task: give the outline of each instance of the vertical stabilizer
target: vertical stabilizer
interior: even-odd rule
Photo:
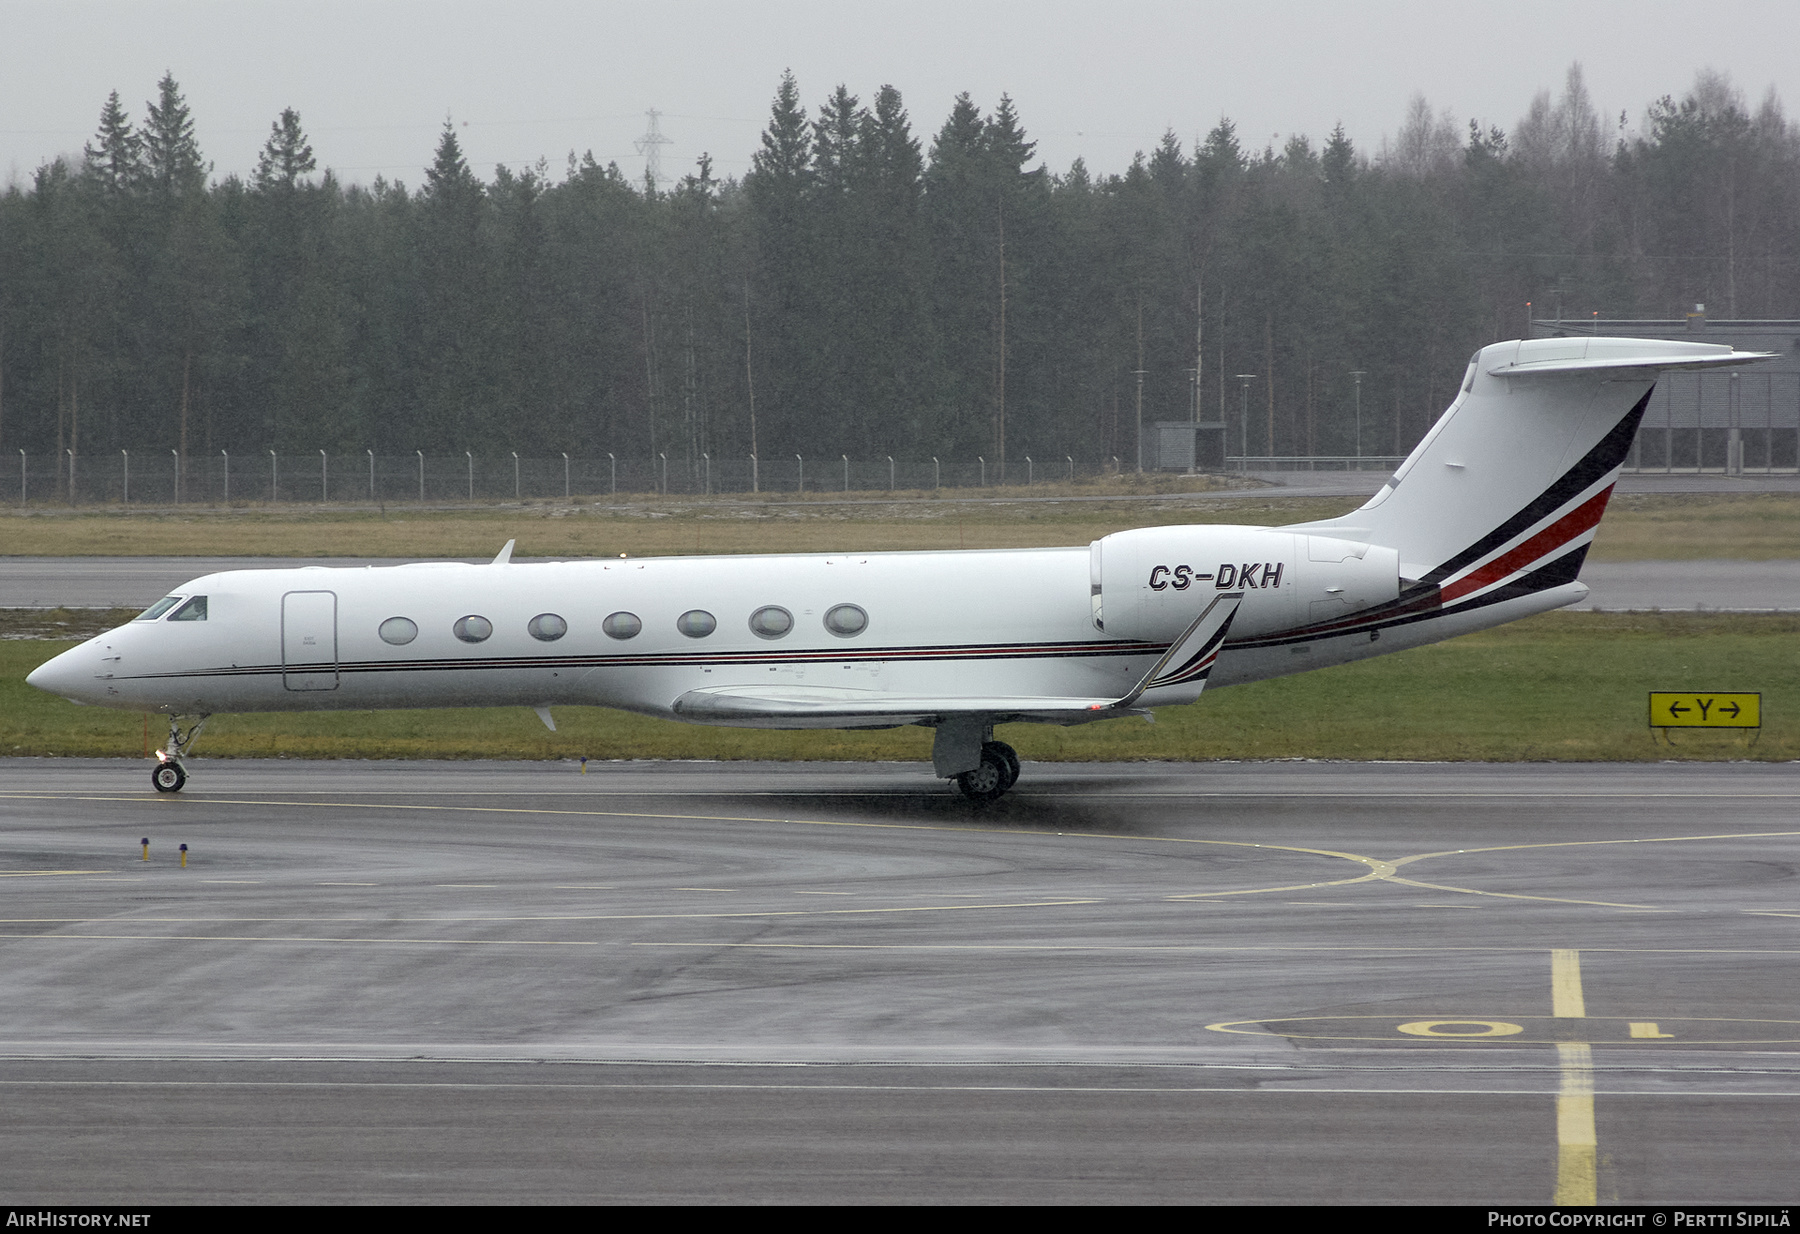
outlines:
[[[1397,549],[1410,598],[1448,607],[1574,582],[1661,370],[1723,367],[1767,358],[1718,345],[1653,340],[1582,337],[1505,342],[1488,346],[1473,357],[1455,400],[1382,489],[1357,512],[1297,527]]]

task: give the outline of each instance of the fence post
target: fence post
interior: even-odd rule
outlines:
[[[229,452],[221,448],[221,453],[223,460],[222,468],[223,478],[223,502],[229,506]]]
[[[468,500],[473,501],[473,472],[472,451],[465,451],[467,462],[467,484]]]
[[[174,503],[179,505],[181,498],[181,483],[182,479],[181,458],[178,450],[172,449],[171,453],[173,462],[174,492]]]
[[[703,468],[703,495],[710,496],[710,457],[708,452],[702,452]]]
[[[849,488],[848,461],[847,455],[841,455],[843,462],[843,473],[844,477],[843,484],[843,491],[848,494]]]
[[[797,453],[796,458],[798,462],[798,475],[797,492],[804,492],[804,468],[803,457]]]
[[[565,500],[569,500],[571,496],[570,475],[570,462],[568,452],[562,452],[562,456],[565,464]]]
[[[415,451],[418,458],[419,500],[424,503],[425,497],[425,460],[422,450]]]
[[[985,470],[985,458],[982,456],[978,456],[978,462],[980,465],[980,487],[986,488]]]
[[[271,458],[271,487],[269,500],[272,504],[277,500],[278,488],[278,462],[277,453],[273,448],[268,451]]]
[[[19,451],[21,461],[20,472],[20,504],[22,508],[27,503],[27,457],[26,452],[22,447]]]
[[[1074,478],[1074,466],[1072,456],[1065,456],[1069,466],[1069,473],[1068,477],[1070,482],[1072,483]]]
[[[76,501],[75,485],[76,481],[76,462],[73,448],[65,448],[69,458],[68,471],[68,500],[70,505],[74,505]]]
[[[369,498],[372,504],[376,499],[375,488],[375,457],[372,449],[366,449],[369,460],[369,474],[370,496]]]
[[[616,483],[616,459],[612,452],[608,452],[610,474],[611,476],[611,483],[610,490],[612,495],[616,497],[617,486]]]
[[[941,468],[939,460],[937,456],[933,456],[932,459],[934,466],[934,491],[941,488]]]
[[[328,458],[326,450],[320,448],[321,462],[321,504],[328,503]]]
[[[895,491],[895,466],[892,456],[886,456],[889,465],[890,473],[890,481],[889,492]]]
[[[1034,473],[1033,468],[1033,462],[1031,456],[1025,456],[1028,468],[1028,488],[1033,482]]]
[[[129,504],[129,451],[121,448],[123,476],[123,504]]]
[[[521,490],[519,457],[517,451],[510,452],[514,461],[515,479],[515,501],[522,500]]]

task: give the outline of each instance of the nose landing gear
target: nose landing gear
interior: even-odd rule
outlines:
[[[157,751],[158,762],[152,773],[152,783],[156,791],[163,793],[179,792],[185,785],[188,776],[181,761],[204,727],[209,715],[201,715],[183,730],[183,716],[171,715],[167,749]]]

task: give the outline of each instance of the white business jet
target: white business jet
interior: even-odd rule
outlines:
[[[1733,366],[1768,357],[1713,344],[1590,337],[1504,342],[1473,356],[1455,401],[1383,488],[1359,510],[1339,518],[1283,527],[1200,525],[1116,532],[1085,547],[1018,550],[628,559],[512,564],[510,541],[492,563],[233,571],[197,578],[129,623],[66,652],[31,673],[29,683],[79,703],[168,714],[171,732],[152,775],[156,790],[175,793],[187,782],[184,758],[209,715],[236,712],[528,705],[553,729],[553,705],[603,705],[699,723],[780,729],[934,727],[933,770],[976,801],[1003,795],[1020,774],[1016,752],[992,736],[1002,721],[1076,725],[1195,701],[1204,690],[1400,651],[1567,605],[1588,594],[1577,575],[1660,371]]]

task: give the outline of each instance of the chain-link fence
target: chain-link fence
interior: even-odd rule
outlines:
[[[466,453],[459,455],[293,452],[189,454],[184,460],[173,450],[145,449],[87,453],[65,449],[60,456],[19,450],[11,456],[12,476],[5,477],[6,460],[0,459],[0,499],[19,504],[64,503],[95,505],[200,503],[445,504],[515,500],[588,500],[665,495],[878,493],[973,488],[1073,480],[1083,473],[1070,456],[1011,459],[1003,477],[997,464],[984,457],[905,459],[789,455],[763,458],[577,456],[535,457]]]

